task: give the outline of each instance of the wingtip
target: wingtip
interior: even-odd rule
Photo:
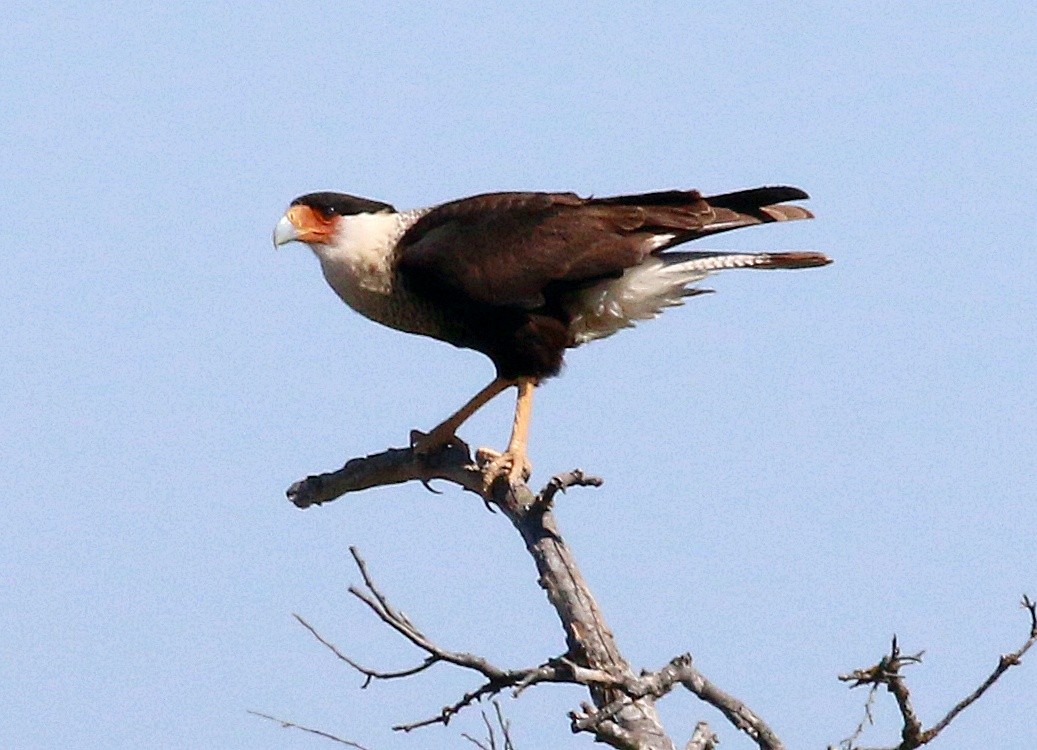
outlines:
[[[809,193],[799,188],[791,186],[777,186],[771,189],[784,192],[784,196],[781,200],[806,200],[810,199]]]

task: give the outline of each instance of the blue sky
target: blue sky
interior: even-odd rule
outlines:
[[[690,650],[703,672],[765,716],[791,747],[821,747],[845,737],[860,718],[865,694],[847,691],[834,675],[878,660],[893,633],[928,660],[910,674],[921,716],[932,724],[1025,636],[1020,594],[1037,595],[1037,218],[1036,13],[1031,3],[768,3],[522,4],[262,3],[86,6],[9,2],[0,47],[0,193],[3,272],[0,276],[0,480],[7,489],[0,545],[0,746],[7,748],[310,748],[329,744],[247,715],[251,708],[349,737],[373,749],[469,747],[459,732],[479,732],[477,712],[415,736],[393,735],[388,726],[432,714],[475,682],[448,669],[367,690],[290,618],[297,611],[354,658],[389,669],[420,659],[347,596],[354,543],[393,600],[442,644],[522,667],[560,653],[563,641],[518,538],[506,522],[454,488],[433,496],[418,486],[380,489],[302,513],[283,500],[283,488],[299,477],[405,441],[410,428],[431,426],[488,380],[492,368],[481,356],[374,326],[340,305],[304,246],[272,251],[269,231],[291,198],[313,189],[334,188],[410,207],[494,189],[565,189],[593,195],[687,186],[715,192],[778,182],[803,186],[818,220],[728,234],[706,247],[821,249],[837,262],[817,272],[724,274],[710,283],[719,292],[570,356],[567,372],[538,391],[531,445],[535,485],[574,465],[605,476],[606,486],[563,497],[558,515],[626,655],[640,669]],[[1029,750],[1037,744],[1037,668],[1029,658],[954,724],[938,747]],[[589,746],[569,733],[564,713],[584,698],[578,690],[546,687],[505,702],[519,748]],[[705,706],[678,695],[660,705],[677,743],[704,717],[731,750],[751,746]],[[463,430],[473,444],[502,445],[511,416],[503,398]],[[897,726],[884,695],[868,745],[892,744]]]

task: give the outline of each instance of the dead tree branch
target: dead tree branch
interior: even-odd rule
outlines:
[[[565,487],[599,483],[576,472],[556,478],[538,497],[524,483],[512,486],[498,480],[486,491],[483,476],[463,446],[453,446],[428,460],[418,457],[409,449],[397,449],[350,461],[338,471],[304,479],[288,489],[289,500],[301,508],[334,500],[343,494],[381,485],[416,480],[425,482],[437,478],[453,482],[502,510],[522,537],[536,565],[540,582],[565,631],[566,651],[563,656],[531,669],[504,670],[481,658],[440,648],[390,605],[365,574],[365,590],[353,589],[353,593],[387,624],[427,654],[426,660],[444,661],[481,673],[484,683],[441,712],[433,721],[400,726],[404,730],[428,723],[444,723],[461,708],[508,687],[521,690],[539,682],[566,681],[587,685],[595,706],[606,706],[623,694],[620,685],[637,677],[616,646],[615,640],[568,547],[558,532],[551,508],[556,493]],[[643,748],[647,750],[674,750],[674,744],[663,730],[652,697],[623,702],[612,721],[587,728],[599,739],[619,748]],[[367,671],[364,678],[379,679]]]
[[[552,659],[539,666],[520,669],[503,669],[477,655],[445,649],[426,636],[407,616],[393,606],[374,581],[365,562],[354,546],[350,551],[364,581],[364,589],[350,587],[349,592],[366,605],[380,620],[427,654],[422,662],[411,668],[395,671],[380,671],[363,666],[343,653],[300,616],[294,616],[319,642],[365,677],[364,689],[374,680],[388,680],[415,675],[438,663],[442,662],[473,671],[485,678],[485,682],[453,704],[446,706],[435,716],[419,721],[394,727],[402,732],[433,724],[448,724],[452,717],[465,707],[509,688],[517,695],[530,686],[545,682],[622,687],[622,683],[603,671],[583,667],[563,657]]]
[[[536,497],[536,504],[545,509],[550,509],[553,505],[554,497],[560,491],[564,493],[567,489],[576,486],[583,486],[598,487],[602,485],[604,480],[598,477],[586,475],[578,469],[554,476]]]
[[[679,655],[658,671],[636,675],[619,650],[612,633],[557,526],[552,510],[558,492],[574,486],[599,486],[603,481],[576,470],[556,476],[537,495],[524,483],[511,484],[499,478],[491,482],[469,456],[467,447],[458,443],[431,457],[419,457],[410,449],[394,449],[350,461],[337,471],[305,478],[289,487],[288,498],[299,508],[323,504],[350,492],[415,480],[426,484],[433,479],[445,480],[479,496],[486,505],[500,509],[521,536],[537,568],[538,580],[564,629],[566,652],[535,667],[504,669],[475,654],[448,650],[436,644],[390,603],[373,580],[363,559],[354,548],[350,549],[364,584],[348,590],[389,627],[426,654],[422,662],[408,669],[384,672],[363,666],[342,653],[301,618],[297,618],[315,638],[364,677],[364,688],[375,680],[389,680],[419,674],[441,661],[476,673],[482,677],[481,684],[430,718],[393,727],[403,732],[434,724],[447,724],[462,708],[511,688],[514,695],[542,682],[576,684],[587,687],[592,700],[569,714],[572,732],[589,732],[596,740],[623,750],[677,750],[661,725],[654,703],[679,684],[720,712],[730,724],[753,740],[763,750],[784,750],[784,745],[767,723],[746,705],[708,680],[694,665],[690,654]],[[961,711],[976,700],[1037,641],[1037,615],[1033,601],[1023,598],[1032,620],[1030,638],[1020,649],[1002,657],[991,676],[930,729],[924,730],[915,712],[901,668],[920,661],[922,654],[902,655],[894,638],[892,652],[872,667],[841,676],[842,680],[873,687],[864,719],[852,735],[841,743],[845,750],[851,750],[871,717],[871,699],[881,684],[895,697],[903,719],[902,742],[894,750],[912,750],[934,739]],[[700,721],[685,750],[713,750],[718,740],[709,726]]]
[[[1030,626],[1027,640],[1015,651],[1000,656],[997,664],[989,676],[974,690],[950,709],[946,715],[928,729],[923,729],[923,725],[912,705],[911,694],[905,679],[901,673],[902,667],[922,663],[923,652],[912,655],[902,655],[895,635],[892,640],[891,650],[875,665],[839,676],[840,681],[852,683],[851,688],[867,685],[871,685],[865,718],[850,737],[840,743],[842,747],[850,750],[863,731],[866,722],[871,723],[871,705],[875,691],[882,685],[894,696],[902,719],[901,742],[888,750],[913,750],[931,742],[963,711],[975,702],[1012,667],[1021,663],[1022,656],[1037,642],[1037,604],[1024,594],[1021,606],[1029,612]]]

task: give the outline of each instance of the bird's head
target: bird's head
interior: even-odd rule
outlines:
[[[296,198],[274,228],[273,241],[275,247],[294,241],[303,242],[312,245],[332,245],[345,226],[350,223],[351,218],[395,213],[394,207],[385,203],[346,194],[331,192],[314,192]]]

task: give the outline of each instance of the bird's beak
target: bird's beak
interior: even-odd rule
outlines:
[[[289,209],[276,224],[273,233],[273,243],[275,248],[293,241],[297,241],[300,239],[298,230],[292,219],[292,209]]]
[[[273,234],[273,242],[276,247],[290,242],[297,241],[312,244],[327,244],[333,241],[337,217],[326,217],[308,206],[300,204],[295,204],[290,207],[276,225]]]

